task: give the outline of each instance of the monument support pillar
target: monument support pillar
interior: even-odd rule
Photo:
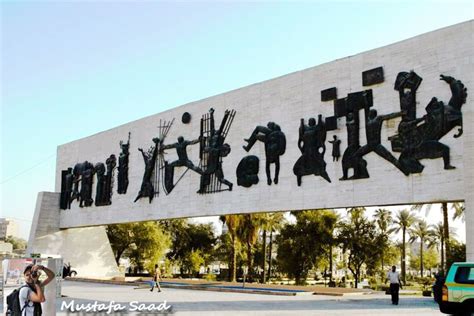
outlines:
[[[27,254],[36,253],[52,256],[61,256],[65,263],[70,263],[73,270],[77,271],[79,277],[107,277],[124,276],[124,273],[119,271],[117,264],[105,230],[105,226],[100,226],[77,228],[60,230],[60,214],[59,201],[60,193],[46,192],[41,192],[38,194],[35,212],[28,242]]]
[[[466,199],[465,203],[466,235],[466,261],[470,262],[474,262],[474,200],[471,193],[471,199]]]
[[[474,263],[474,140],[474,123],[474,111],[472,101],[467,103],[463,108],[465,112],[463,115],[463,134],[461,137],[464,143],[464,149],[463,156],[464,164],[463,168],[464,178],[465,214],[466,236],[466,260]],[[471,74],[471,80],[465,83],[469,90],[469,88],[474,86],[473,76]],[[473,68],[472,66],[468,72],[472,74]],[[467,91],[472,95],[472,89]],[[468,94],[468,100],[472,97]]]

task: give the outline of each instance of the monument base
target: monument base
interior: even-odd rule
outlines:
[[[27,254],[38,254],[49,256],[58,256],[62,257],[65,263],[70,263],[72,270],[77,271],[77,275],[81,277],[90,277],[94,278],[124,276],[124,273],[119,271],[104,226],[99,226],[59,230],[59,193],[43,192],[39,192],[33,222],[31,227],[28,245]]]

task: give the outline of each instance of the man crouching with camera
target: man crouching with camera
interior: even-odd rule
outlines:
[[[26,267],[24,271],[25,281],[27,286],[22,287],[19,294],[19,301],[22,311],[21,316],[37,316],[42,315],[41,303],[45,301],[44,291],[44,287],[48,284],[53,280],[55,276],[54,272],[47,268],[41,265],[35,265],[31,264]],[[41,274],[41,270],[45,272],[48,278],[42,282],[38,281]]]

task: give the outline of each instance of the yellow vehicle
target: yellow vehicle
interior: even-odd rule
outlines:
[[[448,314],[455,314],[470,315],[474,313],[474,263],[462,262],[453,263],[448,273],[444,284],[442,288],[442,294],[441,301],[439,302],[440,312]]]

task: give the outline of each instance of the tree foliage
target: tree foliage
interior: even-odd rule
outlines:
[[[389,227],[392,225],[393,221],[390,210],[384,209],[377,209],[374,215],[376,224],[379,230],[381,237],[381,242],[378,248],[380,252],[381,270],[384,271],[385,269],[384,264],[385,266],[385,258],[391,245],[390,246],[390,241],[389,236],[395,229]]]
[[[383,242],[383,237],[377,230],[374,222],[367,219],[364,215],[364,209],[360,208],[356,208],[348,211],[348,219],[340,225],[338,239],[343,248],[343,250],[349,253],[347,266],[353,275],[355,280],[355,286],[357,287],[360,277],[363,264],[366,264],[368,269],[374,271],[377,263],[380,259],[381,254],[377,246]]]
[[[395,226],[395,231],[397,234],[400,230],[402,233],[402,262],[401,269],[402,281],[406,284],[406,234],[408,229],[412,224],[416,222],[417,218],[415,216],[411,211],[406,210],[402,210],[396,215],[396,219],[393,222]]]
[[[413,226],[409,228],[410,242],[412,243],[416,241],[419,241],[420,245],[420,249],[419,253],[420,257],[420,276],[423,276],[424,264],[423,255],[425,243],[430,237],[432,234],[431,230],[428,228],[428,224],[423,220],[418,220]]]
[[[243,221],[243,215],[237,214],[226,215],[220,216],[220,220],[227,226],[228,231],[228,235],[230,238],[231,246],[230,251],[231,249],[229,264],[230,273],[229,274],[229,281],[234,282],[236,281],[237,260],[238,254],[241,250],[241,238],[239,238],[239,233],[241,224]]]
[[[199,267],[196,267],[197,264],[202,265],[208,264],[212,258],[213,253],[216,240],[213,229],[212,224],[192,224],[182,219],[163,221],[163,223],[171,237],[172,241],[171,248],[167,255],[168,258],[181,267],[182,274],[186,271],[189,273],[195,273],[199,271]]]
[[[135,265],[141,269],[145,268],[151,272],[154,266],[163,256],[166,250],[170,245],[170,238],[164,231],[161,225],[156,222],[139,222],[132,223],[108,225],[106,229],[107,234],[114,253],[117,265],[122,255],[127,255]]]
[[[449,254],[446,259],[447,269],[446,271],[449,271],[449,269],[454,262],[465,262],[466,260],[466,244],[458,242],[458,241],[453,238],[449,240],[449,247],[450,251]]]
[[[230,234],[231,233],[227,232],[218,237],[217,245],[214,252],[214,256],[216,260],[222,261],[227,263],[229,268],[229,281],[232,281],[234,262],[234,253],[235,255],[235,266],[237,266],[237,262],[241,262],[246,259],[245,254],[243,251],[244,250],[239,241],[233,242]]]
[[[12,236],[8,236],[5,238],[5,242],[7,243],[11,243],[12,245],[13,250],[22,250],[26,249],[27,245],[27,241],[21,238],[16,237]]]
[[[423,259],[423,266],[428,270],[430,270],[437,267],[439,262],[439,256],[435,249],[433,248],[429,248],[424,252]],[[420,259],[420,255],[411,255],[409,260],[410,268],[417,270],[418,270],[421,264]]]
[[[296,218],[296,224],[289,224],[282,228],[280,234],[277,238],[278,250],[277,260],[280,270],[285,273],[291,278],[295,279],[296,284],[303,284],[307,277],[308,273],[322,256],[327,255],[328,249],[327,245],[331,243],[332,239],[332,232],[337,221],[337,217],[334,212],[327,210],[306,210],[298,212],[291,212]]]

